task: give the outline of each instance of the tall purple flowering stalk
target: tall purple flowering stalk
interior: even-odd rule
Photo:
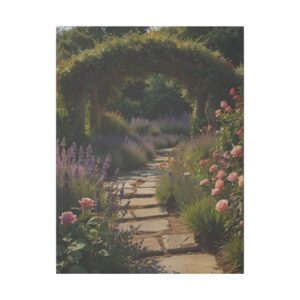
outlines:
[[[85,151],[82,146],[78,148],[75,142],[68,148],[66,148],[65,138],[61,142],[57,140],[57,159],[56,163],[57,169],[57,209],[58,213],[71,208],[78,207],[78,202],[80,199],[88,197],[97,200],[96,208],[100,210],[101,206],[106,205],[108,200],[111,196],[106,192],[104,186],[107,179],[107,175],[111,160],[110,155],[107,155],[102,163],[100,159],[96,159],[93,152],[92,146],[90,144]]]

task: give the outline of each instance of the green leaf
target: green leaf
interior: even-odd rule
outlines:
[[[58,245],[57,244],[57,248],[56,252],[57,256],[62,256],[64,253],[66,249],[64,246]]]
[[[92,224],[97,224],[100,220],[101,222],[102,218],[98,216],[94,216],[96,217],[92,217],[87,223],[87,225]]]
[[[103,249],[101,249],[98,253],[99,255],[104,256],[110,256],[109,252],[107,250]]]
[[[76,242],[72,243],[72,244],[68,246],[68,252],[73,252],[78,251],[82,249],[86,246],[86,244],[81,242],[77,243],[79,242]]]
[[[79,265],[73,265],[71,268],[70,266],[69,273],[87,273],[87,270],[81,266]]]

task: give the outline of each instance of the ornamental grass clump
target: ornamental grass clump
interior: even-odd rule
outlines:
[[[215,251],[222,243],[226,239],[228,234],[228,230],[226,224],[228,220],[227,214],[223,213],[219,213],[216,209],[216,203],[212,197],[209,196],[200,200],[199,200],[194,203],[187,206],[183,212],[183,218],[188,228],[194,232],[196,236],[197,241],[206,249],[211,251]]]

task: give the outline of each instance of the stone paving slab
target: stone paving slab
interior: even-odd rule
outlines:
[[[146,178],[146,181],[149,182],[158,182],[159,180],[159,178],[155,176],[150,176]]]
[[[199,245],[195,242],[194,235],[192,234],[172,234],[170,235],[166,235],[162,236],[163,243],[165,247],[168,252],[176,253],[184,251],[190,251],[194,250],[199,249]]]
[[[210,254],[202,253],[196,253],[198,254],[193,254],[175,255],[168,257],[151,258],[152,263],[157,263],[159,267],[163,268],[163,273],[174,273],[197,274],[216,274],[223,273],[219,267],[214,256]]]
[[[152,217],[167,216],[168,214],[168,212],[161,207],[155,207],[151,208],[146,208],[136,209],[131,212],[134,214],[135,218],[147,218]]]
[[[147,181],[143,183],[138,187],[141,188],[155,188],[157,186],[157,182],[153,181]]]
[[[145,197],[148,196],[152,196],[154,195],[156,191],[155,188],[137,188],[137,190],[135,194],[135,196],[141,196]]]
[[[124,223],[120,223],[119,226],[120,230],[125,231],[127,231],[131,229],[131,227],[136,230],[137,230],[137,233],[148,233],[164,231],[169,229],[170,227],[169,221],[166,219],[157,219],[155,220],[133,221]]]
[[[134,192],[134,191],[133,187],[132,189],[125,189],[124,187],[124,196],[132,196]],[[121,190],[120,188],[119,191]]]
[[[134,216],[132,215],[130,211],[127,211],[125,215],[123,215],[121,211],[118,213],[118,218],[121,220],[129,220],[134,218]]]
[[[123,207],[130,201],[129,206],[131,208],[141,208],[157,206],[160,204],[156,198],[132,198],[130,199],[124,199],[120,201],[120,206]]]
[[[159,163],[159,164],[167,161],[166,157],[158,157],[152,160],[154,163]]]
[[[157,149],[156,152],[157,154],[164,155],[171,154],[173,150],[173,148],[167,148],[163,149]]]
[[[156,255],[163,254],[163,250],[161,246],[156,238],[151,237],[149,238],[145,238],[142,243],[141,246],[142,250],[148,255]]]

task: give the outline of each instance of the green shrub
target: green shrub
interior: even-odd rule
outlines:
[[[243,238],[242,238],[238,236],[234,236],[223,246],[222,247],[219,255],[221,256],[221,261],[220,263],[225,270],[226,272],[233,273],[243,273],[244,269],[244,245]]]
[[[209,157],[211,149],[215,146],[216,141],[215,137],[211,135],[206,134],[204,135],[199,136],[201,137],[194,138],[183,144],[182,144],[180,148],[179,147],[180,158],[179,158],[182,163],[183,167],[190,172],[196,173],[196,172],[199,168],[199,160]]]
[[[166,206],[170,209],[177,209],[182,210],[188,205],[194,202],[202,196],[201,189],[196,178],[192,176],[184,176],[184,170],[179,169],[175,164],[175,166],[161,175],[159,184],[156,191],[156,196],[162,206]]]
[[[174,190],[174,185],[173,181],[171,177],[171,173],[164,172],[160,177],[160,180],[158,185],[156,189],[156,197],[159,201],[161,205],[166,207],[171,208],[175,207]]]
[[[122,157],[123,162],[122,169],[124,170],[133,169],[141,166],[147,163],[147,159],[146,152],[139,145],[131,143],[123,143],[120,150]]]
[[[151,126],[148,130],[148,134],[153,135],[151,136],[158,137],[156,136],[160,135],[161,131],[159,127],[153,126]]]
[[[120,114],[113,112],[105,112],[101,117],[101,134],[118,135],[126,135],[129,133],[130,129],[126,122],[126,121]]]
[[[64,214],[72,214],[73,219],[72,223],[61,222],[58,227],[57,244],[57,273],[138,273],[147,267],[142,261],[137,259],[141,252],[140,245],[132,243],[132,233],[129,231],[119,231],[116,223],[113,218],[104,213],[102,214],[97,213],[90,209],[86,209],[76,215],[71,212],[66,212],[61,215],[62,220]]]
[[[199,243],[209,250],[216,250],[220,244],[227,237],[226,222],[227,216],[216,211],[215,208],[215,201],[209,196],[187,206],[183,213],[183,218],[186,224],[195,234]]]

